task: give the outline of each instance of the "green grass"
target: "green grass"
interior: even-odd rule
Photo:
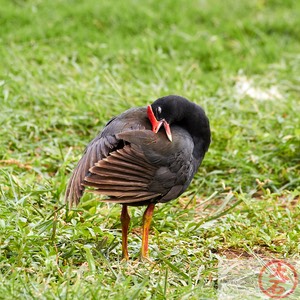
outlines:
[[[300,214],[299,194],[300,160],[299,80],[300,68],[300,1],[247,1],[155,1],[78,1],[0,0],[0,168],[0,299],[217,299],[217,257],[252,252],[269,257],[299,258]],[[180,94],[202,105],[210,118],[213,141],[201,168],[187,192],[180,199],[156,207],[149,246],[154,264],[139,262],[140,226],[144,208],[133,208],[129,249],[131,260],[127,263],[121,262],[120,206],[101,203],[92,195],[85,196],[80,206],[69,212],[65,208],[63,198],[67,181],[85,146],[111,117],[130,107],[145,105],[166,94]]]

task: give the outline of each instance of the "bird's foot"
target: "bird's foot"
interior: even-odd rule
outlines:
[[[147,262],[151,264],[154,264],[154,261],[151,260],[148,255],[146,256],[141,255],[140,257],[140,261],[143,262]]]
[[[121,262],[127,262],[129,259],[129,257],[127,249],[125,250],[127,251],[123,251],[122,256],[122,258]]]
[[[129,258],[125,258],[123,257],[120,262],[122,263],[120,264],[124,264],[128,262],[129,260]]]

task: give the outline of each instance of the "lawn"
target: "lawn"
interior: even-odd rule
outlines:
[[[253,254],[271,258],[300,259],[300,116],[300,1],[286,0],[223,1],[219,0],[164,1],[152,0],[140,1],[44,0],[0,0],[0,217],[0,299],[217,299],[218,261],[221,257],[248,257]],[[143,207],[129,209],[132,219],[129,246],[130,262],[123,262],[121,256],[120,206],[98,202],[96,195],[86,195],[79,206],[69,211],[64,204],[64,193],[69,176],[87,144],[101,129],[110,118],[131,107],[149,104],[159,97],[170,94],[179,94],[201,105],[209,115],[212,132],[212,143],[202,165],[188,190],[178,199],[156,207],[150,236],[150,255],[153,263],[139,261],[140,236]]]

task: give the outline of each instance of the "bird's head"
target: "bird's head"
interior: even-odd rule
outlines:
[[[166,120],[165,115],[165,108],[163,112],[163,110],[162,106],[158,105],[154,102],[152,105],[148,105],[147,110],[148,117],[151,123],[153,132],[157,133],[163,124],[167,136],[171,143],[172,141],[172,136],[169,122]]]
[[[171,131],[172,125],[176,125],[182,127],[190,134],[196,144],[200,140],[202,141],[206,152],[210,143],[211,136],[209,124],[209,121],[203,109],[198,105],[190,101],[183,97],[175,95],[170,95],[158,99],[148,106],[147,113],[152,126],[152,131],[157,133],[163,124],[168,140],[172,141],[172,135]]]
[[[188,100],[182,97],[175,95],[168,95],[170,96],[163,97],[158,99],[150,105],[149,105],[147,109],[148,117],[151,123],[153,132],[157,133],[163,124],[167,136],[170,141],[172,141],[172,136],[170,126],[173,122],[181,120],[184,116],[185,111],[186,113],[186,106],[192,104]]]

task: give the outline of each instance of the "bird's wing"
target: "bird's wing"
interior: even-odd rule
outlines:
[[[151,126],[147,118],[146,108],[133,108],[110,120],[99,135],[93,140],[90,143],[86,148],[84,153],[73,172],[68,184],[65,196],[65,200],[70,203],[71,207],[74,204],[78,204],[85,188],[82,184],[85,177],[89,173],[89,169],[96,163],[109,155],[109,153],[115,151],[115,150],[124,146],[124,142],[117,137],[116,135],[121,132],[131,130],[140,130]]]
[[[94,140],[87,148],[85,153],[74,172],[70,181],[66,195],[70,202],[78,203],[83,191],[86,187],[90,187],[91,192],[108,196],[108,198],[103,201],[136,205],[141,205],[145,202],[151,201],[158,202],[166,202],[177,197],[184,191],[192,176],[193,171],[191,162],[192,158],[193,143],[190,137],[184,132],[178,129],[172,131],[173,139],[173,143],[168,140],[164,131],[156,133],[144,128],[135,129],[131,127],[115,134],[102,136],[107,133],[107,128],[104,129],[100,138]]]
[[[191,155],[192,149],[190,149],[190,154],[180,159],[182,145],[179,147],[178,143],[182,143],[182,137],[179,137],[174,131],[175,140],[171,143],[167,138],[164,132],[155,133],[150,130],[132,130],[125,131],[116,135],[117,139],[127,142],[127,144],[122,148],[109,153],[107,157],[97,162],[94,166],[89,169],[89,174],[84,179],[83,186],[92,188],[88,191],[110,197],[102,201],[134,205],[141,205],[148,202],[165,202],[175,198],[181,194],[188,175],[185,169],[189,169],[190,165],[187,161]],[[188,139],[183,138],[184,142]]]
[[[169,141],[164,131],[162,131],[155,133],[149,130],[133,131],[129,131],[118,134],[118,138],[123,140],[129,142],[134,149],[138,149],[143,154],[144,158],[156,171],[152,174],[152,180],[149,182],[147,187],[148,191],[159,194],[155,201],[160,202],[165,202],[177,198],[186,188],[190,182],[196,170],[193,164],[193,156],[192,154],[194,145],[192,140],[185,130],[178,127],[173,127],[172,130],[173,142]]]
[[[84,191],[84,187],[82,183],[90,168],[98,161],[107,156],[110,151],[118,146],[119,140],[113,135],[108,135],[104,137],[100,136],[94,139],[87,147],[82,157],[78,163],[69,181],[67,188],[65,197],[66,201],[69,201],[70,205],[76,204],[77,205]]]
[[[151,183],[156,172],[157,168],[149,163],[146,159],[140,148],[130,144],[112,152],[105,158],[97,162],[94,166],[89,169],[89,174],[84,178],[83,185],[86,187],[91,187],[90,191],[94,193],[109,196],[110,198],[103,201],[126,204],[141,203],[145,201],[154,199],[162,195],[158,192],[149,190],[149,186]]]

